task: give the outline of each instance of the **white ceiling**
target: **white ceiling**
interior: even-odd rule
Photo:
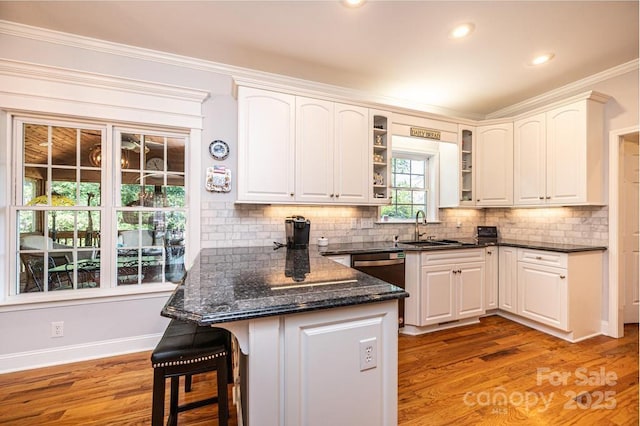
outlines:
[[[442,107],[466,115],[484,115],[637,58],[639,50],[638,1],[490,1],[369,1],[359,8],[349,9],[337,0],[325,1],[247,1],[143,2],[93,1],[78,2],[42,1],[0,1],[0,19],[237,66],[341,86],[383,96]],[[473,21],[476,31],[465,40],[452,40],[447,35],[454,24]],[[526,65],[535,54],[549,51],[555,53],[554,61],[537,68]]]

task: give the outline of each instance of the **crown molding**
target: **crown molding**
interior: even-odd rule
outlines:
[[[601,72],[571,83],[561,87],[491,113],[487,114],[485,119],[496,119],[510,117],[547,105],[560,99],[565,98],[574,94],[578,91],[583,91],[589,89],[596,84],[607,80],[640,69],[640,59],[635,59],[626,63],[613,67]],[[607,102],[604,98],[599,102]],[[604,95],[607,100],[609,98]]]
[[[237,84],[281,90],[295,91],[316,97],[347,101],[403,114],[416,115],[473,125],[480,121],[512,117],[573,95],[577,92],[588,90],[592,85],[638,69],[640,62],[636,59],[515,104],[488,114],[463,113],[445,108],[413,101],[377,95],[343,87],[220,63],[106,41],[83,36],[26,25],[0,19],[0,34],[4,34],[120,56],[226,75],[232,78]]]
[[[0,19],[0,34],[4,34],[66,46],[159,63],[230,76],[237,82],[247,85],[278,90],[296,91],[317,97],[348,101],[352,103],[359,103],[395,112],[413,114],[422,113],[442,119],[459,118],[464,121],[483,119],[481,114],[465,114],[445,108],[427,104],[378,95],[339,86],[321,83],[278,74],[261,71],[143,48],[131,46],[83,36],[26,25]]]
[[[209,92],[201,90],[159,83],[155,83],[88,72],[79,71],[65,68],[31,63],[0,58],[0,75],[11,76],[44,80],[102,89],[113,89],[138,94],[201,103],[208,98]]]

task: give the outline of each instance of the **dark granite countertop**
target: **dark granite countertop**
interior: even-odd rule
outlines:
[[[339,307],[408,297],[408,293],[402,289],[323,257],[314,245],[307,250],[288,250],[284,248],[275,250],[271,247],[202,249],[183,283],[177,287],[162,310],[162,316],[195,322],[204,325]]]
[[[455,239],[464,244],[456,245],[422,246],[415,246],[401,242],[397,243],[389,242],[354,243],[346,244],[331,244],[328,246],[319,248],[320,252],[325,255],[332,255],[349,254],[378,252],[401,251],[409,252],[414,251],[428,251],[465,249],[492,246],[506,246],[550,251],[568,253],[590,251],[602,251],[608,248],[604,246],[592,246],[545,242],[540,242],[520,240],[511,240],[501,239],[496,242],[478,242],[472,239]]]

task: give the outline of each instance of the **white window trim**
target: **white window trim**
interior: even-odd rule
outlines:
[[[427,141],[419,139],[393,135],[392,144],[392,158],[398,155],[405,155],[428,160],[428,175],[429,189],[427,193],[428,198],[427,203],[426,219],[428,223],[439,223],[439,181],[440,153],[436,141]],[[379,224],[415,223],[415,219],[393,219],[389,218],[388,222],[379,220]],[[378,217],[380,217],[381,207],[378,210]]]
[[[94,303],[96,298],[144,295],[173,290],[176,285],[170,284],[139,286],[134,290],[122,288],[111,291],[86,289],[78,294],[64,294],[22,295],[9,296],[11,262],[16,242],[13,227],[15,220],[11,212],[14,182],[11,181],[14,166],[12,148],[12,121],[14,115],[24,116],[40,114],[74,120],[95,120],[113,123],[134,123],[141,126],[188,130],[189,144],[185,161],[185,170],[189,170],[185,186],[188,227],[186,231],[185,267],[189,268],[200,249],[200,186],[201,156],[200,151],[202,132],[202,103],[209,95],[207,91],[116,77],[2,59],[0,63],[0,91],[4,94],[0,101],[0,154],[0,189],[0,240],[5,242],[0,244],[0,312],[10,310],[14,307],[54,302],[59,306],[64,303],[78,303],[79,298]]]

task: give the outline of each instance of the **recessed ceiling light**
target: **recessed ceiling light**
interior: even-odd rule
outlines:
[[[530,65],[535,66],[541,65],[546,63],[553,59],[555,54],[551,53],[544,53],[546,54],[542,54],[535,57],[530,61]]]
[[[469,35],[474,29],[475,28],[474,24],[470,23],[466,23],[457,26],[451,30],[449,34],[450,38],[457,39],[463,38]]]
[[[365,3],[365,0],[342,0],[343,5],[344,5],[351,8],[355,8],[360,6]]]

